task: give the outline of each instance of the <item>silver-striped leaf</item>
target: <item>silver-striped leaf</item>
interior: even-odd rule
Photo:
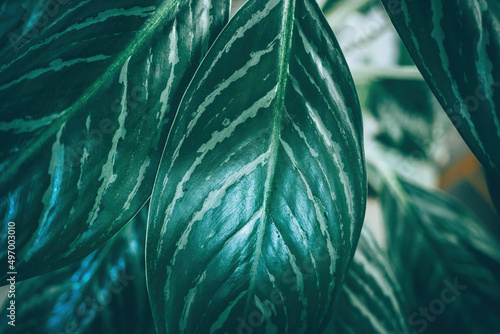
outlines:
[[[444,194],[428,190],[402,180],[390,172],[373,169],[375,175],[381,182],[376,187],[380,195],[383,211],[384,219],[387,224],[389,254],[408,302],[408,317],[410,326],[418,332],[441,333],[495,333],[500,327],[500,320],[496,311],[500,309],[500,241],[490,234],[484,223],[471,213],[467,206]]]
[[[386,252],[380,248],[373,234],[365,224],[361,232],[360,239],[353,260],[347,273],[333,318],[324,334],[330,334],[334,333],[343,334],[351,333],[356,334],[408,334],[412,332],[408,327],[408,321],[405,315],[405,299],[400,285],[395,275],[394,270]]]
[[[12,327],[5,321],[0,322],[0,333],[45,334],[103,334],[154,334],[154,329],[145,280],[144,248],[147,217],[147,208],[143,208],[132,221],[103,246],[83,259],[61,269],[17,283],[16,288],[16,326]],[[2,318],[9,320],[7,307],[2,307],[0,314]]]
[[[183,93],[202,58],[229,17],[229,1],[193,0],[102,1],[84,0],[66,2],[58,8],[58,13],[39,29],[37,34],[0,58],[0,161],[0,195],[1,239],[0,258],[3,267],[6,263],[7,221],[17,221],[16,245],[18,280],[59,268],[85,256],[105,242],[130,220],[150,197],[159,160],[174,115]]]
[[[146,257],[148,286],[157,333],[232,333],[251,330],[255,333],[315,333],[326,325],[342,280],[357,243],[365,211],[366,183],[360,108],[352,78],[336,40],[315,0],[251,0],[239,10],[215,42],[186,91],[166,144],[152,196],[148,224]]]
[[[419,69],[442,106],[466,142],[485,168],[500,176],[500,92],[500,65],[498,61],[500,54],[500,3],[496,0],[382,0],[393,23]]]
[[[440,126],[438,115],[433,107],[432,94],[425,82],[417,81],[405,81],[388,79],[377,81],[370,85],[367,101],[367,110],[376,118],[378,132],[375,137],[376,141],[389,149],[399,152],[402,156],[420,159],[428,158],[429,147],[432,143],[433,135]]]

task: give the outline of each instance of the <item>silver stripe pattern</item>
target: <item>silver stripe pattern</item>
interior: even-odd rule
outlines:
[[[209,327],[212,333],[237,332],[242,320],[256,332],[295,333],[315,333],[330,317],[329,309],[335,298],[358,239],[364,214],[366,185],[360,111],[351,76],[334,37],[315,1],[275,0],[249,1],[235,16],[221,34],[198,70],[183,99],[166,144],[153,192],[148,223],[146,259],[149,288],[157,333],[203,333]]]

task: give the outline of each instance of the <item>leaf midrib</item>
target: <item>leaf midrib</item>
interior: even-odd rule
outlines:
[[[249,286],[244,312],[245,316],[247,314],[251,301],[252,292],[255,288],[257,268],[262,250],[263,241],[270,215],[270,201],[273,193],[274,177],[276,167],[281,136],[281,126],[285,108],[285,97],[287,84],[289,64],[292,42],[293,29],[295,18],[295,0],[284,0],[284,18],[282,21],[282,30],[284,33],[283,41],[279,51],[279,66],[277,92],[275,102],[273,105],[275,111],[272,126],[272,132],[270,141],[268,166],[266,174],[266,180],[264,188],[263,213],[262,222],[259,226],[259,230],[257,242],[255,247],[256,254],[252,264],[252,275],[250,279]]]
[[[49,140],[61,127],[73,115],[92,97],[93,93],[99,89],[125,62],[128,58],[132,56],[135,50],[140,48],[147,39],[149,35],[153,33],[160,25],[165,17],[180,3],[180,0],[166,1],[163,5],[159,7],[149,21],[141,28],[136,36],[124,50],[118,54],[113,63],[109,66],[104,74],[95,81],[93,85],[88,88],[73,105],[61,112],[61,116],[50,125],[29,147],[22,150],[18,155],[0,175],[0,185],[6,183],[9,179],[14,177],[22,164],[33,154],[41,148],[43,144]]]

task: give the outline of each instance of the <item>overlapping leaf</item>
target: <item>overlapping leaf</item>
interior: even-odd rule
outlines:
[[[204,60],[185,94],[164,151],[152,197],[147,237],[147,278],[157,333],[233,333],[237,332],[270,333],[316,333],[326,325],[346,269],[356,246],[365,210],[366,186],[360,109],[351,76],[334,36],[314,0],[258,0],[248,2],[235,16],[221,34]]]
[[[3,308],[1,314],[3,319],[8,319],[0,323],[0,332],[5,333],[42,334],[71,333],[114,333],[145,334],[154,333],[144,273],[144,248],[147,214],[147,210],[143,209],[131,222],[105,245],[83,259],[59,270],[37,277],[16,284],[16,311],[15,328],[7,324],[11,319],[6,317],[8,310]]]
[[[405,314],[405,298],[386,253],[378,245],[372,233],[365,225],[362,230],[357,248],[351,265],[346,275],[335,314],[325,334],[335,333],[342,334],[350,333],[359,334],[372,334],[376,333],[385,334],[391,333],[398,334],[411,334]]]
[[[385,219],[388,224],[388,248],[392,262],[397,270],[399,280],[409,301],[410,311],[408,315],[410,323],[418,333],[426,330],[430,333],[492,333],[499,329],[500,323],[496,310],[500,309],[500,243],[486,231],[485,226],[464,206],[446,195],[428,191],[403,181],[392,175],[382,173],[381,198]]]
[[[229,11],[228,1],[197,1],[153,0],[101,1],[85,0],[66,2],[38,34],[0,58],[0,161],[0,215],[2,222],[0,229],[1,243],[5,245],[7,221],[16,221],[18,227],[16,237],[18,280],[56,269],[88,254],[108,239],[132,217],[149,198],[163,145],[180,98],[199,62],[227,19]],[[1,247],[0,260],[4,263],[7,247]]]
[[[464,1],[450,0],[382,0],[394,24],[416,64],[437,98],[464,139],[474,153],[485,167],[500,176],[500,91],[500,68],[498,60],[500,55],[500,2],[485,0],[468,0]]]

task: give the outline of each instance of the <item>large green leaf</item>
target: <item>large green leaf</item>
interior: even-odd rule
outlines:
[[[500,3],[496,0],[421,0],[417,1],[405,0],[382,0],[390,17],[419,69],[437,98],[464,139],[474,153],[485,167],[500,176],[500,92],[500,67],[498,61],[500,54]]]
[[[500,308],[500,244],[464,205],[443,194],[427,190],[401,180],[386,170],[374,169],[376,175],[382,175],[378,188],[380,194],[385,219],[388,225],[388,247],[391,259],[397,271],[399,280],[409,301],[409,322],[418,333],[426,330],[430,333],[492,333],[498,331],[500,323],[497,312]]]
[[[0,322],[0,332],[5,333],[13,332],[26,334],[93,333],[114,333],[143,334],[154,333],[144,273],[144,249],[147,214],[147,210],[143,209],[130,223],[107,243],[83,259],[59,270],[21,282],[16,285],[16,326],[12,327],[6,322],[12,320],[7,317],[8,311],[6,307],[2,308],[1,316],[4,321]]]
[[[5,266],[7,221],[17,221],[16,244],[18,280],[56,269],[90,253],[117,232],[144,204],[150,196],[163,145],[182,94],[200,61],[228,17],[229,1],[159,1],[100,1],[87,0],[69,2],[60,8],[60,13],[33,38],[0,59],[0,140],[2,144],[0,155],[0,195],[1,239],[0,260]]]
[[[211,48],[185,94],[166,144],[152,196],[148,226],[146,259],[148,284],[157,333],[218,333],[243,331],[287,333],[315,333],[326,325],[330,311],[357,243],[365,211],[366,184],[360,109],[351,76],[335,38],[314,0],[257,0],[249,2],[239,10]]]
[[[362,230],[358,246],[351,265],[347,273],[334,317],[324,334],[336,333],[343,334],[347,333],[364,334],[372,334],[376,333],[385,334],[409,334],[408,322],[405,316],[405,298],[392,266],[385,251],[380,248],[371,232],[365,224]]]

